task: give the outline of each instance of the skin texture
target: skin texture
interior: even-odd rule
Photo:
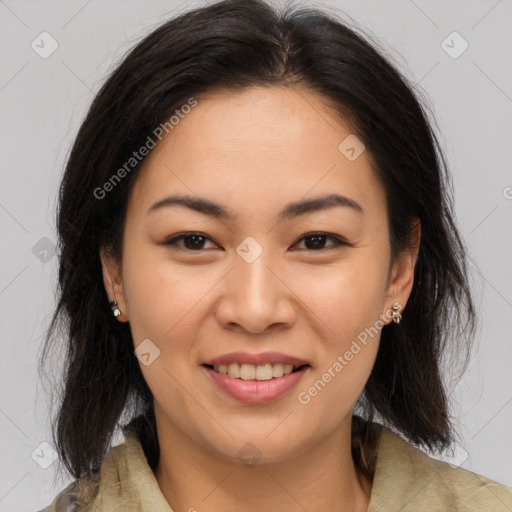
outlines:
[[[412,287],[420,233],[419,225],[413,233],[412,246],[391,263],[385,195],[366,151],[351,162],[337,147],[353,131],[313,93],[298,88],[252,87],[235,93],[213,92],[197,97],[198,105],[161,141],[146,160],[129,199],[120,269],[106,252],[101,252],[105,286],[110,299],[114,292],[122,313],[118,320],[129,321],[135,346],[149,338],[161,352],[150,365],[140,367],[153,394],[161,453],[156,477],[163,494],[175,510],[228,511],[366,510],[372,485],[356,472],[350,451],[351,411],[369,376],[377,353],[380,331],[304,406],[296,395],[312,386],[350,347],[359,334],[385,316],[384,323],[390,323],[389,309],[397,301],[404,309]],[[236,351],[254,353],[276,351],[305,359],[312,365],[294,390],[273,403],[254,405],[242,404],[221,392],[201,364],[214,357]],[[277,222],[277,213],[290,202],[318,197],[336,192],[360,203],[364,213],[340,206]],[[146,212],[156,202],[172,194],[198,196],[228,206],[237,217],[231,221],[216,219],[178,205]],[[195,252],[181,240],[173,247],[162,244],[172,236],[189,230],[209,237]],[[256,239],[264,252],[249,264],[235,250],[248,235]],[[315,249],[303,236],[317,231],[335,234],[352,245],[337,247],[329,237]],[[249,442],[262,454],[256,465],[246,466],[236,453]]]

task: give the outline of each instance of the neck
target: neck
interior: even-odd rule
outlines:
[[[357,472],[351,454],[351,423],[349,417],[347,422],[329,436],[318,443],[284,461],[269,463],[256,462],[252,465],[247,465],[236,459],[230,458],[199,444],[189,436],[164,420],[157,421],[160,450],[159,462],[155,472],[155,477],[164,496],[174,510],[206,510],[210,512],[220,512],[244,510],[250,512],[264,510],[270,512],[286,510],[292,512],[329,510],[339,512],[352,511],[366,511],[370,499],[371,483]]]

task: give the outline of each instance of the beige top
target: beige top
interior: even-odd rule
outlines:
[[[368,512],[458,512],[480,511],[491,512],[512,512],[512,489],[469,471],[434,459],[409,444],[385,427],[379,435],[375,470]],[[87,499],[89,506],[80,507],[76,497],[77,482],[72,483],[57,495],[54,501],[41,512],[115,511],[124,512],[173,512],[160,489],[138,439],[130,434],[122,444],[111,448],[100,469],[99,491],[93,501]],[[91,489],[92,477],[81,479],[85,490]]]

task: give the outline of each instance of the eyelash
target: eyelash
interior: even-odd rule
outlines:
[[[344,246],[352,246],[350,244],[339,237],[325,232],[312,232],[302,236],[294,245],[306,239],[312,238],[316,236],[326,237],[327,239],[331,239],[334,243],[332,246],[320,249],[304,249],[310,252],[323,252]],[[194,236],[198,236],[213,242],[209,237],[199,232],[191,232],[174,236],[164,242],[163,245],[174,247],[178,247],[177,243],[179,241]],[[185,247],[179,247],[180,248],[192,253],[197,252],[204,252],[205,249],[192,250]]]

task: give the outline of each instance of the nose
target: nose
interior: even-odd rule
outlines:
[[[270,329],[291,327],[295,320],[297,312],[295,304],[296,296],[291,289],[290,284],[286,282],[286,277],[276,263],[268,260],[265,251],[255,261],[249,263],[237,257],[233,268],[224,279],[221,296],[217,303],[215,312],[217,320],[223,328],[244,331],[254,334],[258,334]]]

